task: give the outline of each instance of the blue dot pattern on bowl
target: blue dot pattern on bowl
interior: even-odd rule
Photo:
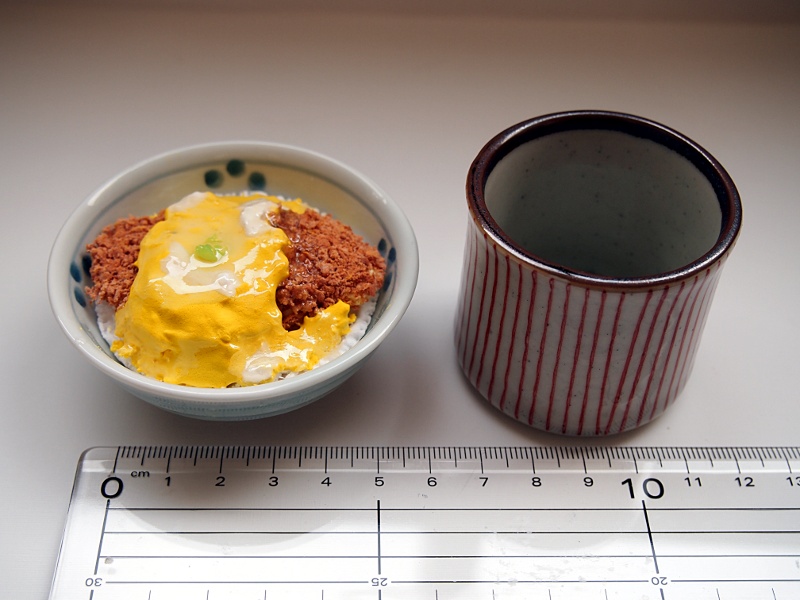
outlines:
[[[226,165],[226,170],[228,174],[235,177],[243,174],[245,170],[245,164],[242,160],[236,159],[231,159]]]
[[[207,187],[214,189],[221,187],[223,185],[225,177],[221,170],[215,169],[209,169],[204,174],[204,181]],[[226,163],[224,171],[231,177],[239,177],[245,174],[247,169],[244,161],[235,158],[230,160]],[[265,190],[267,181],[263,173],[256,171],[252,171],[248,177],[248,189],[253,190]]]
[[[379,242],[377,248],[379,252],[384,258],[386,262],[386,272],[383,285],[380,291],[384,292],[390,288],[393,277],[393,273],[395,269],[394,265],[396,260],[396,249],[393,247],[390,248],[386,239],[382,238]]]
[[[83,279],[83,272],[76,262],[74,261],[70,263],[69,272],[72,279],[77,285],[73,287],[73,296],[75,300],[82,308],[86,308],[88,303],[82,287]],[[89,256],[85,254],[82,258],[82,263],[85,263]]]
[[[72,291],[76,303],[84,310],[93,310],[88,301],[83,287],[92,285],[90,275],[91,259],[88,253],[84,252],[80,256],[80,268],[75,260],[71,263],[69,269],[70,276],[77,284]],[[377,249],[386,262],[386,273],[374,315],[373,322],[381,315],[386,307],[385,294],[391,287],[396,266],[396,249],[383,237],[378,243]],[[223,171],[232,177],[242,177],[247,171],[246,162],[235,158],[226,161],[224,169],[215,168],[206,170],[203,175],[203,180],[206,187],[211,190],[221,187],[225,179]],[[266,189],[267,180],[264,174],[259,171],[251,171],[248,176],[248,189],[262,191]]]
[[[82,254],[81,260],[83,272],[87,277],[90,275],[91,261],[91,257],[87,254]]]
[[[258,172],[254,172],[249,175],[248,182],[249,189],[256,190],[264,190],[266,187],[266,178],[262,173]]]
[[[204,176],[204,181],[207,186],[212,189],[217,188],[221,186],[223,182],[223,176],[220,171],[215,169],[207,170]]]

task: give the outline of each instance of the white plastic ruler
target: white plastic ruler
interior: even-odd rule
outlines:
[[[175,447],[100,448],[89,449],[80,460],[50,599],[55,600],[580,600],[795,600],[800,598],[800,447],[675,448],[665,447]]]

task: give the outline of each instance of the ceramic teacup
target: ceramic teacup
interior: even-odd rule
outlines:
[[[599,436],[621,432],[650,422],[672,404],[687,382],[723,263],[734,245],[741,225],[741,203],[734,183],[719,162],[692,140],[661,124],[637,116],[603,111],[576,111],[543,116],[514,125],[487,142],[470,167],[467,183],[469,221],[455,331],[458,360],[468,380],[495,408],[537,429],[569,435]]]

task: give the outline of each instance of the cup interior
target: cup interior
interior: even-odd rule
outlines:
[[[720,183],[717,170],[691,142],[637,121],[633,125],[623,117],[610,116],[589,122],[569,121],[563,128],[553,124],[525,129],[489,144],[482,154],[486,161],[478,196],[495,232],[517,251],[556,268],[605,279],[650,278],[682,269],[710,253],[725,235],[731,201],[727,187]]]

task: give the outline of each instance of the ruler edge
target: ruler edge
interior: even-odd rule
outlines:
[[[610,458],[620,460],[783,460],[800,460],[800,445],[762,446],[743,445],[739,446],[640,446],[618,445],[531,445],[527,446],[467,445],[443,446],[431,445],[282,445],[245,444],[223,445],[157,445],[92,446],[81,453],[78,463],[78,472],[82,463],[91,458],[90,453],[102,451],[116,451],[116,458],[167,458],[174,451],[182,450],[180,458],[227,459],[244,458],[240,453],[244,450],[261,449],[278,452],[277,459],[301,457],[305,459],[324,458],[327,454],[311,456],[311,452],[317,453],[335,449],[356,453],[354,459],[391,460],[396,457],[389,454],[413,450],[420,455],[411,457],[417,459],[449,460],[454,452],[479,452],[481,458],[489,458],[487,451],[524,453],[523,458],[560,458],[569,460]],[[446,452],[451,455],[442,456]]]

